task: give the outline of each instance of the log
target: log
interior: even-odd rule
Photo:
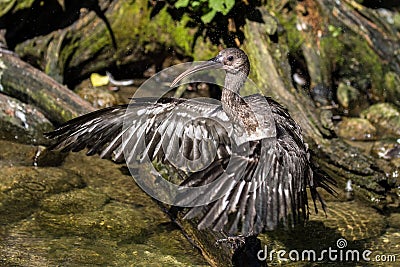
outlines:
[[[283,35],[279,37],[278,43],[272,42],[266,33],[266,26],[261,23],[248,21],[244,29],[246,40],[244,48],[248,54],[253,66],[251,76],[263,91],[265,95],[271,96],[288,108],[293,117],[302,127],[305,139],[311,149],[314,159],[323,170],[338,181],[338,186],[343,188],[346,181],[350,179],[360,187],[360,193],[363,198],[372,205],[382,208],[386,205],[385,195],[388,189],[386,185],[395,183],[395,178],[387,176],[388,171],[394,168],[389,163],[378,161],[370,156],[363,154],[361,150],[348,144],[345,140],[338,138],[331,134],[330,129],[326,129],[322,123],[320,117],[325,111],[325,109],[317,107],[306,92],[295,89],[291,83],[290,67],[287,55],[290,51],[287,37]],[[329,11],[329,13],[313,14],[322,21],[326,18],[331,18],[332,14],[323,1],[316,1],[320,6],[318,10]],[[321,68],[329,70],[331,62],[324,58],[315,63]],[[264,21],[268,21],[271,11],[261,8]],[[299,39],[306,40],[312,35],[313,41],[318,38],[309,33]],[[318,51],[317,46],[310,41],[306,41],[304,46],[311,45]],[[320,82],[324,81],[320,72],[319,77],[311,77]],[[328,53],[326,49],[320,54]],[[279,23],[284,24],[282,17]],[[393,63],[394,69],[397,64]],[[333,23],[329,21],[325,24]],[[280,11],[275,10],[276,14]]]
[[[15,51],[24,59],[28,60],[54,78],[60,82],[72,85],[88,76],[92,73],[111,69],[117,70],[120,75],[128,77],[141,74],[153,64],[159,69],[163,61],[167,55],[180,54],[191,56],[198,59],[210,58],[218,50],[211,43],[195,36],[196,29],[185,27],[189,19],[186,15],[178,22],[173,20],[166,6],[155,12],[155,7],[149,6],[147,1],[124,1],[99,1],[99,6],[85,6],[80,10],[80,6],[71,7],[66,11],[75,12],[79,9],[81,14],[79,19],[69,26],[42,36],[35,37],[17,45]]]
[[[0,49],[0,92],[37,107],[41,110],[44,115],[54,124],[58,125],[77,116],[95,110],[90,104],[81,98],[66,87],[60,84],[50,77],[22,60],[14,53],[4,49]]]

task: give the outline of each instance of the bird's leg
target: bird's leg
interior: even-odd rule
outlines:
[[[215,245],[218,246],[223,243],[228,245],[230,248],[235,250],[239,247],[243,246],[245,243],[245,238],[247,238],[243,235],[238,235],[236,236],[228,236],[225,238],[220,239],[216,240]],[[225,233],[222,234],[226,235]]]

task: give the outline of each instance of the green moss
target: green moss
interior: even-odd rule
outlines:
[[[384,84],[383,93],[385,97],[386,100],[395,104],[400,107],[400,76],[397,74],[393,72],[387,72],[384,77]]]
[[[146,1],[136,1],[133,3],[128,1],[124,1],[120,9],[119,13],[115,12],[114,17],[110,18],[115,35],[117,39],[118,46],[124,48],[128,47],[131,42],[132,38],[136,39],[144,51],[144,52],[153,51],[152,44],[157,43],[161,43],[168,47],[177,47],[181,53],[188,55],[192,55],[192,46],[194,42],[194,36],[195,30],[191,29],[186,26],[190,19],[188,16],[184,15],[180,21],[173,20],[165,7],[154,17],[146,16],[138,16],[136,15],[143,12],[150,14],[150,9]],[[127,51],[119,51],[124,53]]]
[[[112,15],[108,17],[118,47],[115,52],[111,46],[111,38],[110,34],[105,27],[95,27],[90,34],[89,38],[80,41],[78,49],[86,53],[85,50],[90,49],[90,54],[103,53],[108,53],[110,58],[128,60],[129,51],[140,51],[144,53],[155,52],[155,47],[157,43],[162,45],[167,48],[172,47],[176,48],[178,52],[187,55],[193,55],[195,60],[205,59],[210,57],[215,52],[209,42],[204,43],[199,37],[197,42],[194,36],[197,29],[191,29],[186,26],[190,19],[187,15],[184,15],[180,21],[173,20],[166,7],[153,17],[150,17],[151,9],[146,1],[120,1],[114,9],[119,11],[110,12]],[[194,45],[195,40],[200,49],[197,49]],[[192,47],[195,47],[195,51],[192,51]],[[125,62],[118,62],[122,64]]]
[[[371,75],[372,81],[376,87],[382,85],[383,70],[379,56],[368,46],[366,41],[357,37],[352,37],[354,38],[350,38],[350,45],[354,45],[353,46],[352,52],[360,61],[362,67],[367,73]]]
[[[346,58],[342,57],[342,53],[344,53],[344,43],[339,40],[338,38],[330,36],[327,36],[320,39],[321,52],[322,51],[323,52],[323,56],[328,59],[333,60],[335,60],[336,64],[341,65],[345,64],[344,63],[345,59]]]
[[[340,80],[345,79],[362,88],[362,83],[371,83],[374,91],[381,92],[382,90],[384,72],[383,65],[378,55],[370,48],[365,40],[355,35],[351,32],[342,32],[344,33],[336,37],[330,36],[322,38],[320,42],[322,54],[326,61],[331,63],[332,72],[339,76],[335,78]]]
[[[204,41],[202,37],[194,38],[197,30],[186,26],[191,19],[185,14],[179,21],[173,19],[166,6],[155,15],[151,16],[153,9],[146,1],[124,0],[113,2],[105,12],[106,22],[91,12],[63,31],[52,32],[45,37],[41,36],[26,42],[22,45],[16,47],[16,51],[23,56],[30,55],[38,59],[36,64],[59,81],[65,76],[64,71],[79,70],[81,74],[85,75],[114,66],[122,66],[144,61],[149,56],[145,54],[163,54],[168,48],[174,48],[178,54],[193,56],[195,60],[204,60],[213,56],[218,48],[212,46],[209,40]],[[53,55],[50,60],[44,53]],[[106,26],[108,22],[110,27]]]
[[[17,11],[29,8],[31,8],[31,7],[35,0],[25,0],[21,1],[13,0],[3,0],[1,1],[0,2],[0,17],[6,14],[7,14],[11,9],[14,14]]]
[[[14,5],[16,1],[17,0],[4,0],[0,2],[0,17],[8,13],[8,12]]]
[[[278,18],[279,22],[284,28],[286,32],[287,45],[290,51],[292,52],[301,50],[301,47],[304,42],[305,38],[297,29],[296,26],[297,20],[296,16],[292,15],[289,18],[287,14],[285,18],[277,12],[276,17]]]

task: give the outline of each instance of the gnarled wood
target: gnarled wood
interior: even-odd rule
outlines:
[[[0,85],[1,92],[38,107],[49,120],[56,124],[60,124],[77,116],[95,110],[89,103],[82,99],[66,87],[61,85],[53,79],[47,75],[23,61],[15,54],[7,50],[0,49]]]

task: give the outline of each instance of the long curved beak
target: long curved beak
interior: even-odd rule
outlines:
[[[219,61],[217,57],[216,58],[210,59],[210,60],[198,65],[191,68],[190,68],[182,73],[177,77],[174,80],[171,84],[170,86],[171,88],[176,86],[176,84],[184,78],[195,73],[203,70],[212,69],[220,69],[224,67],[224,65],[220,62]]]

